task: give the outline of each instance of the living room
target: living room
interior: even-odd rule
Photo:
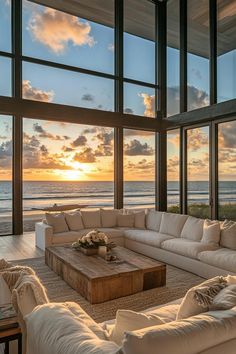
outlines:
[[[161,353],[176,354],[235,354],[236,334],[236,138],[236,53],[236,0],[102,0],[0,0],[0,287],[0,353],[21,354],[157,354]]]

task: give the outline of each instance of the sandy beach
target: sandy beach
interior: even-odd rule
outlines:
[[[40,221],[42,220],[44,216],[44,212],[36,211],[24,211],[23,218],[23,228],[24,232],[34,231],[35,229],[35,223]],[[4,214],[1,214],[0,219],[0,235],[3,235],[12,234],[12,216],[8,213]]]

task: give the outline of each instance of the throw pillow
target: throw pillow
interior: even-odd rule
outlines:
[[[117,219],[117,225],[120,227],[128,227],[133,228],[134,226],[135,217],[134,214],[126,215],[118,214]]]
[[[228,285],[232,285],[236,284],[236,276],[230,275],[229,274],[226,278]]]
[[[81,215],[80,211],[73,211],[75,212],[65,213],[64,213],[66,221],[68,225],[70,230],[72,231],[76,231],[84,229],[84,227],[82,219],[82,215]]]
[[[119,210],[117,209],[108,210],[104,209],[101,209],[101,217],[102,227],[111,228],[116,226],[117,224],[117,215],[119,212]]]
[[[130,215],[130,214],[134,214],[135,219],[134,220],[134,227],[140,229],[145,229],[145,223],[146,215],[145,210],[127,210],[126,208],[125,213],[125,214]]]
[[[223,248],[224,247],[231,249],[236,250],[236,222],[227,220],[226,220],[221,224],[221,229],[220,244]]]
[[[196,241],[200,241],[203,235],[203,227],[204,221],[205,220],[190,216],[189,216],[182,230],[181,234],[181,238],[190,239],[188,240]]]
[[[135,312],[130,310],[118,310],[116,314],[116,317],[115,324],[111,329],[108,335],[109,340],[113,341],[119,345],[121,345],[124,336],[124,332],[130,331],[134,331],[140,329],[153,326],[160,325],[165,323],[160,317],[153,314],[149,314],[149,315],[142,313]]]
[[[236,285],[229,285],[219,292],[214,298],[210,307],[210,310],[225,310],[233,308],[235,305],[236,307]]]
[[[101,227],[101,215],[100,210],[81,210],[81,211],[83,222],[85,228],[97,228]]]
[[[146,216],[146,225],[147,229],[151,230],[156,231],[158,232],[160,228],[161,221],[163,213],[164,212],[160,212],[153,210],[149,210]]]
[[[180,237],[183,227],[188,217],[187,215],[184,215],[172,213],[163,213],[163,214],[160,227],[160,233],[166,234],[169,235],[176,237]]]
[[[215,297],[216,296],[220,293],[219,292],[227,286],[227,282],[225,278],[222,277],[222,278],[219,283],[214,284],[210,286],[202,286],[195,290],[195,294],[194,297],[195,301],[207,311],[211,308],[211,305]]]
[[[203,236],[201,242],[205,244],[219,245],[220,237],[220,225],[219,221],[215,220],[210,220],[206,219],[205,221],[204,219],[203,232]]]
[[[195,299],[195,292],[196,290],[205,286],[209,286],[220,283],[222,278],[221,276],[218,276],[211,279],[209,279],[200,284],[189,289],[182,301],[179,308],[176,318],[176,320],[179,320],[187,318],[201,313],[206,311],[203,307],[198,304]]]
[[[66,222],[65,217],[63,213],[47,213],[45,214],[46,220],[48,225],[52,226],[54,234],[55,233],[68,232],[69,230],[68,226]]]

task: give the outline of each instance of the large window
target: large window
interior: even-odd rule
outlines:
[[[114,0],[106,0],[102,2],[102,9],[97,5],[95,1],[90,1],[90,7],[86,6],[85,1],[77,1],[72,10],[77,14],[72,15],[47,7],[35,4],[26,0],[23,0],[23,54],[29,56],[64,64],[81,67],[87,69],[103,72],[114,73]],[[67,9],[70,10],[70,5]],[[61,6],[59,4],[54,6]]]
[[[13,154],[12,143],[12,117],[0,115],[0,235],[11,234],[12,232],[12,197],[13,193],[12,188],[12,158]]]
[[[124,132],[124,206],[130,208],[136,208],[155,207],[155,133],[151,132],[137,130],[125,129]]]
[[[180,45],[180,41],[179,26],[180,26],[179,19],[179,0],[169,0],[167,3],[167,116],[178,114],[180,110],[180,53],[179,49]]]
[[[209,0],[201,0],[197,1],[193,0],[187,0],[188,10],[188,51],[188,110],[192,110],[209,105],[209,55],[210,51],[209,46]]]
[[[176,130],[171,130],[167,132],[167,211],[172,212],[180,213],[180,134],[179,129],[174,129]]]
[[[236,167],[235,163],[236,159],[236,121],[229,122],[218,124],[218,137],[219,153],[218,157],[219,189],[219,196],[218,200],[219,204],[218,214],[220,219],[227,219],[236,220]]]
[[[113,129],[108,128],[84,126],[73,124],[36,120],[25,118],[24,123],[23,160],[24,194],[23,193],[24,205],[24,231],[33,230],[35,221],[42,219],[43,209],[54,204],[62,205],[75,204],[86,205],[90,207],[114,207],[114,193],[113,189],[114,171],[114,134]]]
[[[187,208],[188,214],[199,217],[204,218],[210,217],[209,194],[209,127],[201,127],[187,130]]]
[[[218,25],[217,36],[217,52],[218,56],[217,65],[218,72],[217,73],[217,84],[218,102],[220,102],[236,98],[236,79],[235,81],[236,73],[236,10],[235,1],[219,0],[217,2],[218,7],[217,8]]]

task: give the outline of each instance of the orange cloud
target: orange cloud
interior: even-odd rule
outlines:
[[[208,146],[209,142],[209,137],[207,133],[200,128],[194,128],[196,129],[192,129],[188,130],[188,149],[190,149],[192,151],[196,151],[204,147]]]
[[[23,80],[22,90],[23,96],[23,98],[27,99],[40,101],[47,102],[51,102],[53,101],[54,93],[51,89],[51,91],[44,91],[31,86],[31,82],[28,80]]]
[[[155,118],[155,95],[150,95],[145,93],[141,93],[140,96],[141,97],[143,98],[143,103],[145,107],[144,116],[151,117]]]
[[[57,54],[59,54],[65,50],[69,42],[70,42],[75,46],[89,45],[91,48],[95,43],[94,38],[90,35],[91,29],[91,25],[87,22],[83,22],[75,16],[70,15],[50,8],[46,8],[43,12],[38,13],[34,13],[31,19],[30,18],[28,29],[31,33],[34,39],[44,44],[50,49]]]

